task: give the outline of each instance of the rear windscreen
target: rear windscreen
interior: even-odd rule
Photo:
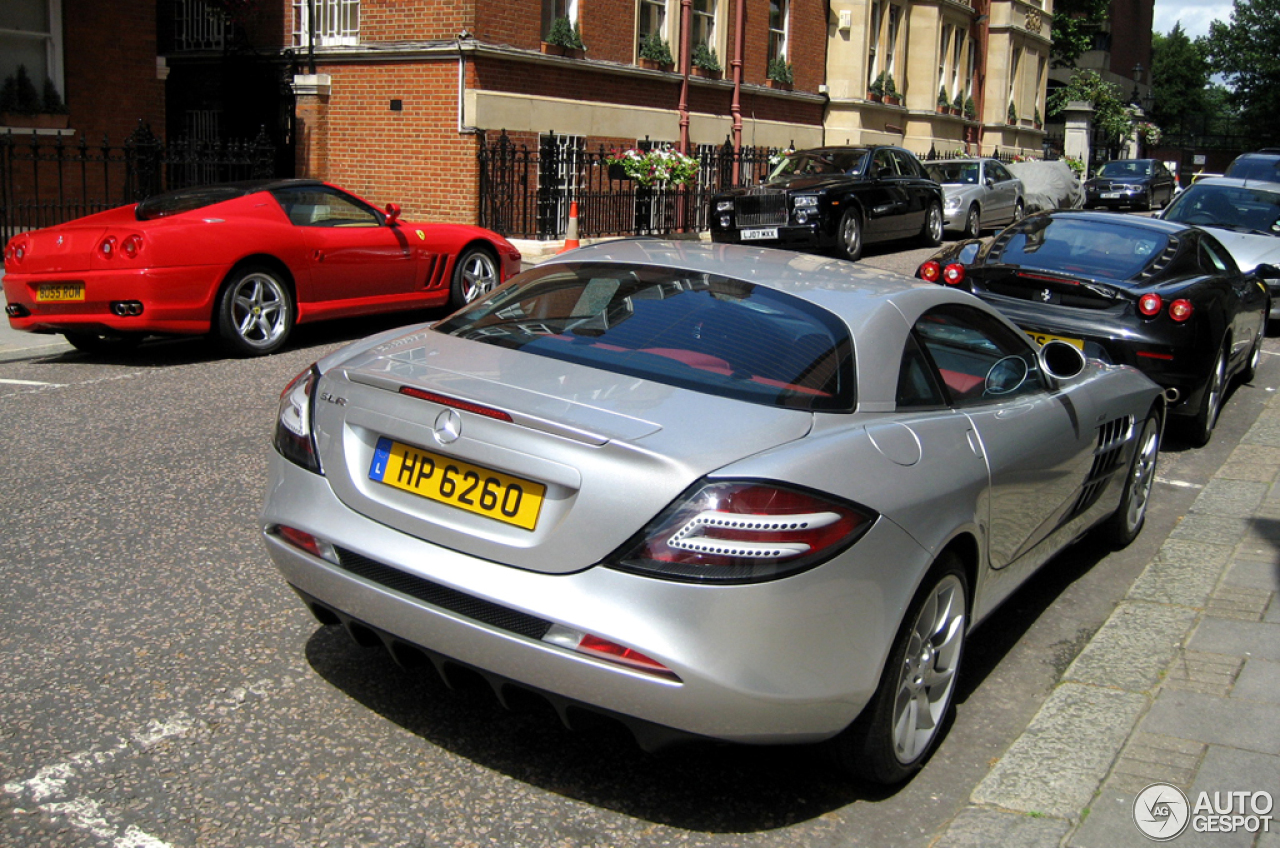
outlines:
[[[1169,247],[1169,237],[1162,233],[1136,227],[1126,227],[1116,221],[1120,216],[1099,214],[1094,219],[1035,217],[1000,235],[992,247],[989,262],[1092,276],[1121,282],[1132,280]]]
[[[137,220],[142,221],[165,217],[191,211],[245,195],[247,191],[244,185],[217,185],[198,187],[168,192],[151,197],[138,204],[135,210]]]
[[[854,401],[852,343],[843,322],[820,307],[775,289],[717,275],[650,266],[584,263],[547,266],[531,271],[434,327],[438,332],[711,394],[767,405],[810,410],[852,410]]]

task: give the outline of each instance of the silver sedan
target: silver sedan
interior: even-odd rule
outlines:
[[[1022,181],[1016,177],[998,160],[988,158],[943,160],[925,163],[928,174],[941,185],[944,193],[944,230],[960,232],[963,238],[975,238],[985,229],[1004,226],[1020,220],[1024,216],[1025,204]]]
[[[620,720],[646,748],[694,736],[744,743],[826,742],[852,772],[887,784],[910,778],[939,739],[960,672],[966,635],[1048,559],[1092,528],[1120,546],[1140,533],[1152,485],[1165,408],[1159,389],[1137,370],[1090,361],[1061,341],[1041,347],[979,300],[964,293],[834,259],[750,247],[626,239],[563,253],[436,324],[397,329],[351,345],[302,372],[282,393],[262,527],[269,556],[321,623],[344,627],[363,644],[384,645],[403,665],[479,671],[503,699],[519,689],[545,697],[571,727],[589,714]]]

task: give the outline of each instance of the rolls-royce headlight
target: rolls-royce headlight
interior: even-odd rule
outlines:
[[[797,210],[802,209],[816,209],[818,206],[818,196],[798,196],[793,199],[794,205]]]
[[[731,212],[733,208],[733,200],[720,200],[716,202],[716,212],[720,213]]]

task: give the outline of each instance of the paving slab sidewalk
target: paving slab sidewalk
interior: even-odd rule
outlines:
[[[1280,397],[1275,396],[1107,620],[1065,672],[1031,723],[972,792],[969,805],[931,842],[932,848],[960,848],[964,846],[1112,848],[1153,844],[1134,821],[1137,795],[1154,783],[1179,788],[1193,811],[1201,792],[1224,801],[1227,792],[1266,793],[1271,800],[1280,797],[1280,507]],[[1195,821],[1173,840],[1178,846],[1240,846],[1280,848],[1280,810],[1265,810],[1273,819],[1227,832],[1196,832]]]

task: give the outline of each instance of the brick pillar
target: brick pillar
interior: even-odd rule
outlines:
[[[328,179],[328,112],[331,78],[329,74],[300,74],[294,76],[292,86],[295,96],[295,172],[298,177]]]

